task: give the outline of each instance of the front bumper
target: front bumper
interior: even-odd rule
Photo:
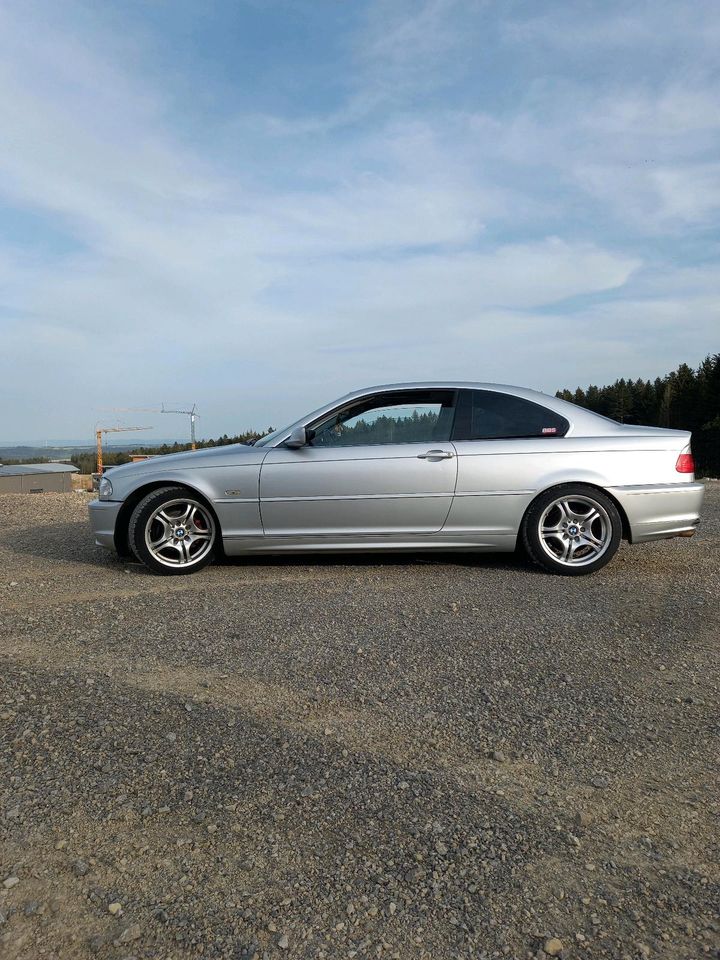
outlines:
[[[117,517],[122,506],[122,501],[102,500],[94,500],[89,503],[89,516],[91,527],[95,536],[96,544],[112,551],[116,548],[115,541],[115,528]]]
[[[618,501],[623,508],[629,521],[631,543],[639,543],[693,534],[699,522],[705,487],[702,483],[684,482],[675,484],[612,487],[607,489]]]

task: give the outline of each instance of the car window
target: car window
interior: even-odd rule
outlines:
[[[418,393],[384,394],[354,402],[313,425],[312,447],[342,447],[367,445],[449,441],[452,429],[454,412],[454,396],[452,391],[416,392]]]
[[[569,427],[568,421],[558,414],[534,402],[516,396],[493,391],[473,390],[464,392],[460,402],[454,439],[502,439],[564,436]]]

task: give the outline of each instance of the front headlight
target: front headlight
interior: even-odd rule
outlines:
[[[98,489],[100,499],[107,499],[111,497],[113,492],[112,482],[105,476],[100,478]]]

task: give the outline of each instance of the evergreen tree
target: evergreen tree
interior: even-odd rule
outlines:
[[[592,385],[585,390],[578,386],[574,392],[566,388],[558,391],[555,396],[577,403],[605,416],[624,422],[689,430],[693,433],[693,448],[699,472],[710,472],[714,475],[720,474],[720,352],[706,357],[695,371],[686,363],[680,364],[676,370],[652,381],[619,379],[613,384],[600,387]]]

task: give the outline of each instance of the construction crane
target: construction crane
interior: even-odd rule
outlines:
[[[99,408],[102,413],[159,413],[157,407],[145,408],[138,407],[128,408],[122,408],[112,407],[114,408],[102,407],[104,408]]]
[[[97,473],[102,475],[103,471],[102,435],[105,434],[119,432],[131,432],[154,429],[150,426],[138,426],[134,427],[124,426],[116,426],[112,427],[101,427],[96,429],[97,457]]]
[[[200,417],[196,413],[196,404],[193,405],[191,410],[166,409],[163,402],[161,409],[161,413],[180,414],[190,416],[191,450],[196,451],[195,421]]]

